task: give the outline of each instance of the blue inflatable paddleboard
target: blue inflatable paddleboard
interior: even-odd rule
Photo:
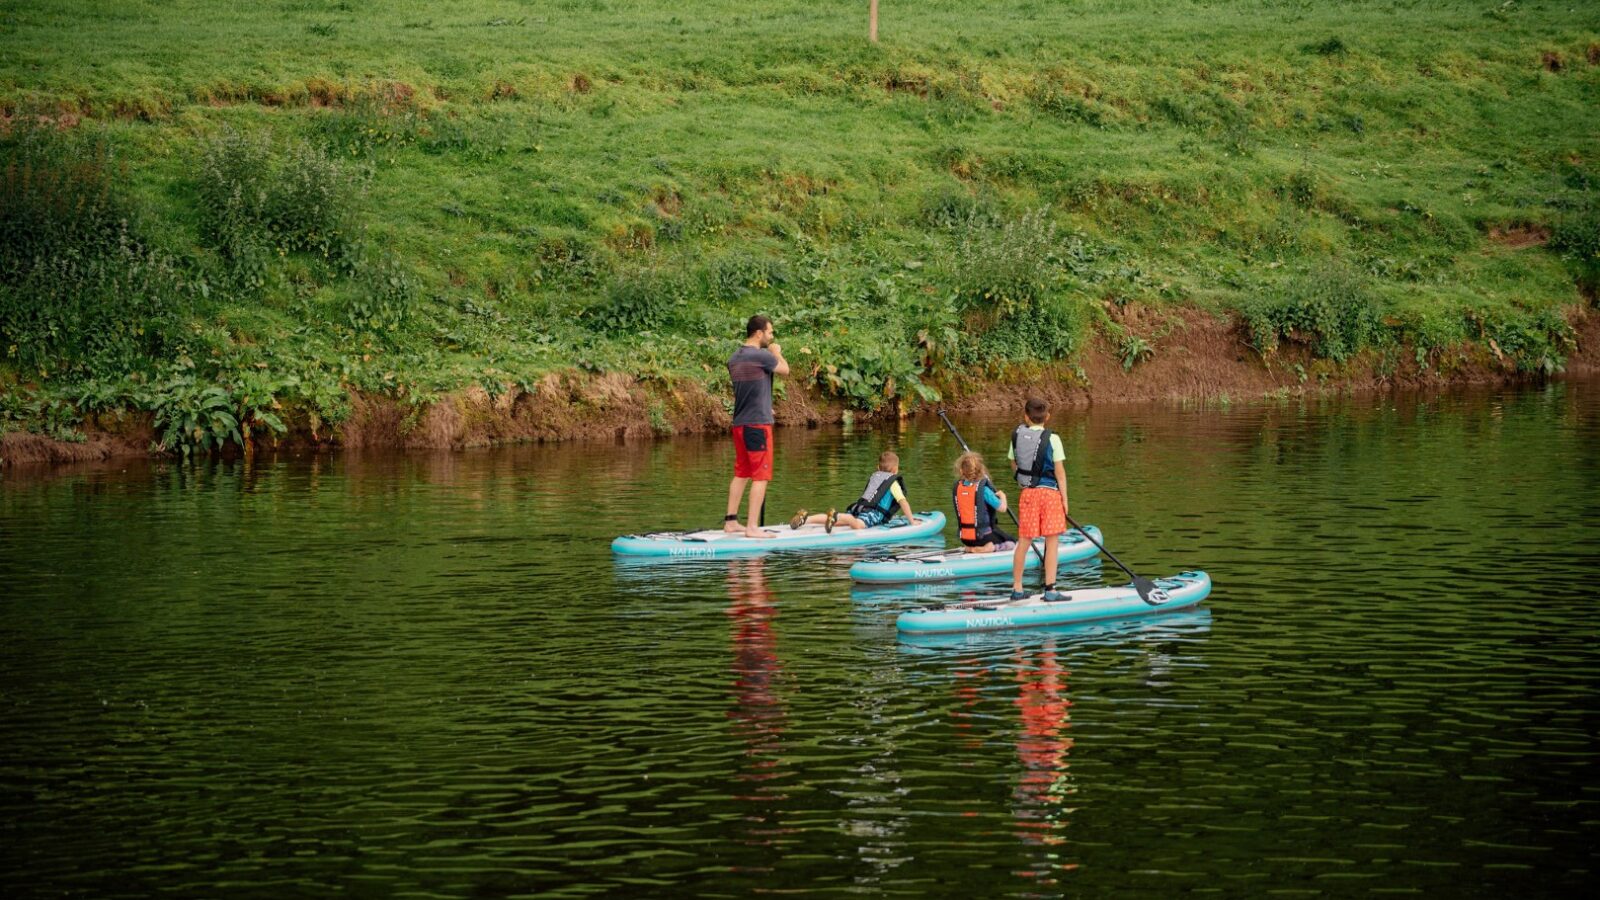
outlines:
[[[706,560],[728,558],[791,550],[828,550],[914,541],[934,537],[944,530],[946,519],[942,511],[917,512],[917,522],[909,523],[901,516],[879,526],[859,529],[838,526],[829,534],[821,524],[792,529],[787,525],[768,526],[762,530],[772,533],[772,538],[751,538],[742,533],[728,533],[718,530],[690,532],[662,532],[618,537],[611,544],[613,552],[620,555],[690,560]]]

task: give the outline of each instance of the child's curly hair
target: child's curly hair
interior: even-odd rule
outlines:
[[[963,480],[970,482],[977,482],[989,478],[989,474],[982,456],[976,452],[966,451],[958,458],[955,464],[955,472]]]

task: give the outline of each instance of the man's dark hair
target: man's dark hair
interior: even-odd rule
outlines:
[[[771,320],[766,316],[757,314],[750,317],[747,322],[746,331],[746,338],[752,337],[765,331],[767,327],[771,324]]]
[[[1029,397],[1025,405],[1025,415],[1032,423],[1041,423],[1050,410],[1048,404],[1044,399],[1037,397]]]

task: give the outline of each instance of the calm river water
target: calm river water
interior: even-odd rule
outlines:
[[[1435,896],[1563,896],[1593,882],[1600,844],[1600,383],[1568,383],[1532,390],[1207,408],[1101,408],[1062,415],[1075,518],[1103,527],[1109,546],[1144,575],[1206,568],[1217,588],[1201,611],[1128,624],[904,645],[892,624],[915,594],[851,591],[844,557],[793,556],[728,563],[619,564],[606,544],[618,532],[718,523],[733,451],[720,437],[528,447],[439,455],[333,455],[8,473],[0,486],[0,886],[8,896],[503,896],[830,894],[975,896],[1408,893]],[[931,418],[890,430],[783,429],[770,517],[849,502],[885,445],[898,449],[916,508],[946,507],[955,442]],[[959,419],[967,438],[1003,464],[1006,419]],[[1079,584],[1118,580],[1110,563],[1067,573]]]

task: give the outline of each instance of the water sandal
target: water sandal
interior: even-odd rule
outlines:
[[[827,513],[826,519],[824,524],[825,528],[825,532],[831,534],[837,522],[838,514],[834,508],[830,508]]]
[[[808,513],[806,509],[802,508],[796,514],[789,523],[792,530],[797,530],[805,525],[808,517]]]

